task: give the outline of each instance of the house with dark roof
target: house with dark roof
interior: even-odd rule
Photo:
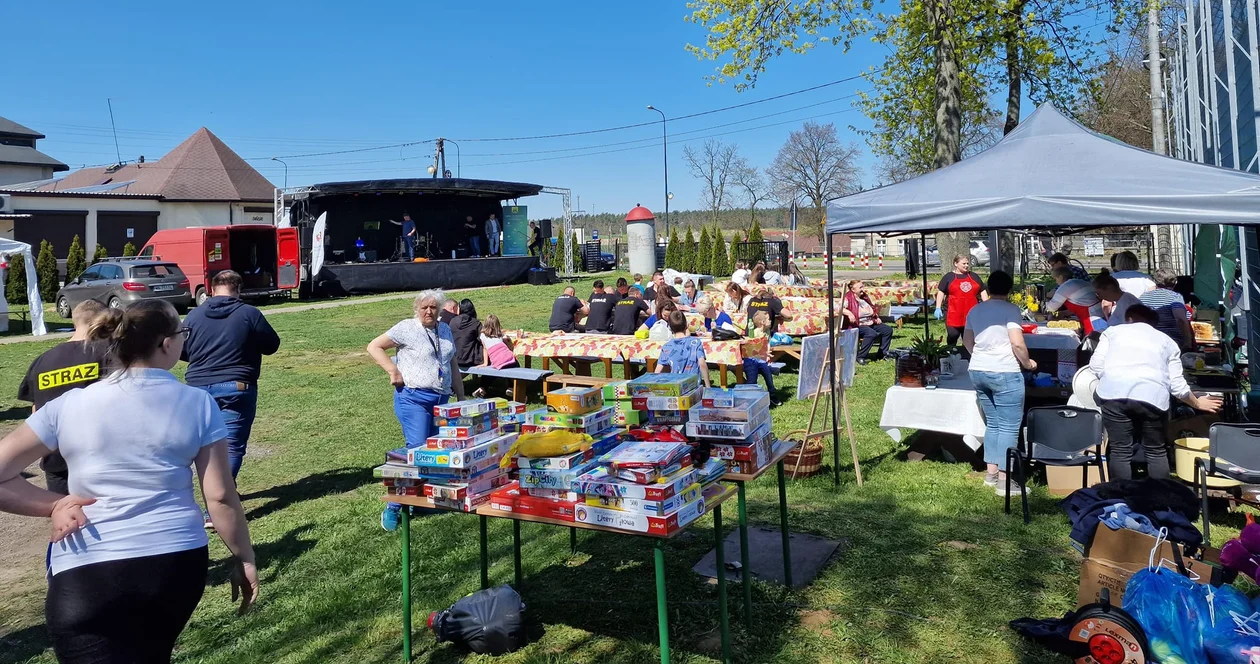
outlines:
[[[48,179],[53,177],[55,173],[70,170],[67,165],[39,151],[36,146],[38,140],[46,137],[41,133],[0,116],[0,185]]]
[[[246,224],[273,224],[275,186],[204,126],[155,162],[139,160],[120,165],[79,169],[59,179],[45,179],[16,184],[0,185],[0,195],[8,195],[15,220],[0,219],[0,236],[36,245],[46,239],[52,242],[57,258],[64,259],[74,236],[79,235],[89,256],[98,244],[105,246],[110,255],[119,255],[129,241],[139,249],[159,229]]]

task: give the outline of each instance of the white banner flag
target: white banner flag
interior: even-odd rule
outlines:
[[[318,217],[313,229],[312,239],[310,277],[312,285],[316,283],[315,279],[321,269],[324,262],[324,244],[326,225],[326,219],[327,213],[325,212]]]

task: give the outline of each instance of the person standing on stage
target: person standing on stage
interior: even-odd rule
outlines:
[[[463,226],[468,237],[467,239],[469,245],[470,257],[481,257],[480,234],[478,231],[477,225],[472,216],[468,215]]]
[[[528,249],[531,255],[536,256],[540,256],[542,252],[543,241],[541,235],[541,230],[538,224],[533,221],[529,221],[529,240]]]
[[[280,345],[280,338],[258,309],[241,301],[238,297],[243,280],[236,272],[225,270],[216,274],[211,281],[213,296],[187,315],[185,325],[189,330],[187,340],[183,345],[181,358],[188,363],[184,382],[208,392],[219,406],[227,429],[227,443],[231,475],[235,480],[241,467],[257,409],[257,383],[260,375],[262,356],[275,354]]]
[[[416,225],[408,213],[404,213],[402,225],[402,237],[406,254],[409,262],[414,261],[415,253]]]
[[[491,213],[485,224],[485,232],[488,242],[488,256],[498,256],[500,245],[500,240],[501,226],[495,213]]]
[[[18,391],[18,399],[32,403],[32,414],[53,400],[72,390],[85,387],[99,380],[105,369],[108,343],[88,338],[93,322],[107,309],[99,301],[88,299],[76,306],[72,314],[74,333],[69,340],[46,351],[33,361]],[[45,474],[45,486],[53,493],[69,495],[67,463],[59,451],[52,451],[41,459],[40,465]]]
[[[970,270],[970,257],[965,255],[959,255],[954,258],[952,272],[945,275],[939,283],[936,295],[936,307],[934,315],[937,320],[945,319],[947,330],[947,346],[953,347],[963,335],[968,312],[978,303],[988,299],[988,294],[979,276]]]

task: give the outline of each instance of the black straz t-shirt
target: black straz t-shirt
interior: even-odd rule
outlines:
[[[626,296],[619,299],[613,308],[611,334],[620,335],[633,335],[636,331],[640,324],[640,313],[645,314],[649,311],[648,303],[641,298]]]
[[[32,403],[37,410],[69,391],[87,386],[99,380],[105,370],[106,346],[101,342],[69,341],[49,349],[32,362],[18,390],[18,398]],[[41,465],[47,475],[46,481],[49,489],[58,493],[68,493],[67,483],[68,479],[66,464],[59,452],[54,451],[44,458]]]
[[[573,295],[561,295],[554,302],[549,324],[549,331],[563,331],[569,333],[576,332],[575,316],[582,307],[581,301]]]
[[[772,334],[778,330],[778,317],[781,313],[783,309],[781,301],[776,297],[772,295],[754,297],[749,300],[747,307],[748,329],[750,330],[754,327],[753,318],[760,311],[766,311],[770,318]]]
[[[607,332],[611,326],[613,308],[619,299],[617,295],[602,293],[592,293],[588,303],[589,309],[586,325],[587,331]]]

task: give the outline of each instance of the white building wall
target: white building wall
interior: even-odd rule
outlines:
[[[22,164],[0,164],[0,185],[31,182],[53,178],[54,171],[51,166],[28,165]]]
[[[232,221],[233,212],[231,203],[226,202],[161,202],[161,208],[162,212],[158,219],[158,230],[194,227],[229,225]]]

